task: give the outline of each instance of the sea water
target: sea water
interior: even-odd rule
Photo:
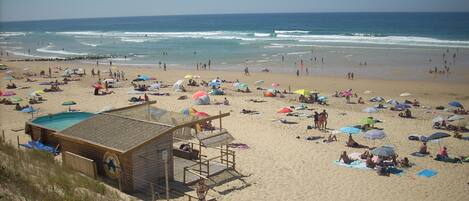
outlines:
[[[160,63],[166,63],[168,68],[189,69],[196,69],[197,64],[208,64],[209,59],[213,69],[222,70],[241,70],[246,66],[259,70],[265,68],[279,72],[295,72],[298,68],[303,71],[307,68],[311,74],[341,75],[352,70],[371,77],[413,79],[413,74],[422,74],[435,67],[442,69],[446,63],[453,71],[464,71],[469,63],[469,13],[288,13],[283,14],[244,14],[134,17],[10,22],[0,22],[0,44],[2,51],[22,57],[46,58],[50,57],[61,58],[79,56],[107,55],[114,58],[98,62],[107,64],[111,59],[114,65],[124,65],[145,66],[158,68]],[[453,75],[450,80],[463,80],[468,77]],[[89,64],[97,61],[81,61]]]

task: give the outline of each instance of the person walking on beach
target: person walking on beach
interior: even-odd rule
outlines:
[[[313,119],[314,117],[314,121],[315,129],[318,129],[319,127],[319,114],[316,110],[314,113]]]
[[[282,62],[284,62],[284,58],[285,60],[284,55],[281,56]]]
[[[299,76],[299,69],[297,69],[296,74],[298,78]]]
[[[306,69],[306,74],[309,75],[309,70],[307,66]]]
[[[112,66],[112,61],[110,61],[110,66]]]
[[[245,67],[244,74],[246,76],[250,76],[249,70],[248,67]]]
[[[51,78],[51,74],[52,72],[50,67],[48,68],[49,78]]]
[[[210,71],[211,68],[211,60],[208,61],[208,67]]]
[[[354,78],[354,74],[355,73],[351,72],[351,80],[355,79]]]
[[[167,67],[166,68],[166,63],[164,63],[163,66],[163,70],[166,71]]]

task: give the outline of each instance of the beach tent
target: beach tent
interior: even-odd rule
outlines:
[[[194,99],[194,103],[197,105],[206,105],[210,104],[210,99],[208,95],[205,95],[201,96],[196,99]]]
[[[294,91],[294,93],[305,96],[308,96],[312,93],[308,90],[304,89],[301,89]]]
[[[289,108],[285,107],[283,108],[282,108],[276,113],[289,113],[293,111]]]
[[[179,91],[180,88],[183,84],[184,80],[179,80],[174,83],[172,88],[174,89],[172,90]]]
[[[463,108],[463,106],[460,102],[456,101],[453,101],[448,103],[449,106]]]
[[[203,91],[198,91],[196,92],[192,95],[192,99],[195,100],[203,96],[208,96],[207,92]]]
[[[411,94],[407,92],[403,92],[405,93],[401,93],[400,96],[403,97],[411,96]]]
[[[463,120],[464,118],[464,117],[460,115],[452,115],[446,120],[451,121]]]
[[[259,87],[260,86],[264,84],[264,81],[263,80],[259,80],[255,82],[254,81],[254,85]]]

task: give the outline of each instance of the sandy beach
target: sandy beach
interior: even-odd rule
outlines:
[[[234,189],[230,193],[222,195],[210,192],[219,200],[469,200],[469,167],[467,163],[447,163],[436,161],[429,157],[415,157],[409,155],[418,150],[421,143],[406,139],[410,134],[429,135],[440,130],[432,129],[432,119],[439,115],[447,116],[451,113],[434,109],[438,106],[448,106],[448,102],[455,100],[469,107],[469,85],[464,82],[375,80],[362,78],[358,75],[355,80],[349,80],[345,77],[305,76],[296,77],[292,74],[251,72],[251,76],[244,76],[242,72],[169,70],[117,66],[110,69],[124,71],[129,80],[121,82],[123,87],[111,89],[116,93],[104,96],[94,96],[92,86],[98,79],[90,76],[91,69],[100,69],[102,76],[110,65],[95,65],[76,62],[1,62],[6,65],[13,71],[13,75],[20,77],[25,72],[24,67],[37,74],[42,70],[47,73],[49,67],[53,68],[55,78],[30,77],[37,82],[27,82],[23,79],[12,80],[19,88],[11,90],[24,99],[32,92],[46,88],[38,82],[61,80],[61,72],[54,67],[85,68],[87,75],[60,87],[64,92],[47,93],[43,96],[48,100],[34,106],[40,110],[35,116],[66,111],[69,107],[61,106],[62,102],[72,100],[78,103],[74,108],[83,111],[96,112],[107,106],[117,108],[129,105],[128,99],[135,95],[126,93],[131,89],[130,80],[142,73],[170,85],[188,74],[201,76],[196,81],[204,80],[208,81],[218,78],[231,81],[238,80],[249,85],[253,93],[244,93],[236,92],[231,84],[227,83],[221,86],[227,94],[222,96],[211,96],[212,103],[227,98],[231,105],[195,105],[191,99],[177,100],[180,95],[190,96],[198,90],[210,91],[210,88],[198,87],[185,87],[189,92],[175,92],[170,88],[162,88],[159,92],[170,93],[170,96],[150,96],[150,100],[157,100],[155,106],[176,112],[185,107],[192,107],[214,115],[220,111],[232,113],[224,122],[224,126],[236,138],[235,142],[247,144],[250,148],[243,150],[235,149],[237,153],[237,168],[245,176],[243,180],[251,185],[245,188],[237,189],[243,182],[236,180],[214,188],[220,191]],[[258,80],[265,80],[264,88],[268,88],[271,83],[278,83],[281,90],[313,89],[329,98],[328,105],[307,104],[308,108],[315,110],[297,110],[308,115],[318,111],[326,110],[329,115],[327,127],[336,130],[348,125],[360,123],[360,119],[371,116],[384,122],[376,125],[385,130],[386,138],[374,141],[365,139],[362,134],[353,137],[357,142],[370,146],[393,145],[400,157],[407,157],[415,165],[399,175],[392,175],[388,177],[378,176],[375,171],[343,167],[334,163],[343,151],[364,153],[365,149],[346,148],[345,143],[348,136],[344,134],[337,134],[338,142],[323,143],[322,139],[313,141],[304,139],[310,136],[326,137],[330,133],[306,128],[313,123],[312,118],[288,116],[276,112],[282,107],[298,106],[298,94],[287,94],[285,98],[261,96],[263,91],[256,90],[253,83]],[[12,129],[22,128],[31,115],[13,110],[15,106],[2,104],[0,116],[1,127],[5,132],[6,138],[16,144],[16,136],[20,136],[20,142],[25,144],[30,138],[22,132],[13,132]],[[364,108],[377,105],[367,100],[376,96],[400,101],[417,99],[422,106],[410,109],[415,119],[400,118],[396,111],[384,110],[371,114],[363,112]],[[467,156],[469,152],[469,141],[448,137],[439,143],[429,142],[428,146],[431,156],[435,156],[440,146],[447,146],[450,156]],[[365,100],[365,104],[347,104],[345,98],[332,97],[335,91],[341,91],[351,89]],[[438,172],[436,176],[429,178],[416,176],[422,169],[432,169]],[[241,109],[255,110],[261,113],[254,115],[240,114]],[[279,119],[284,118],[298,124],[282,124]],[[1,90],[4,91],[8,81],[1,79]],[[265,100],[265,103],[252,103],[249,99]],[[406,97],[399,96],[404,92],[412,94]],[[0,71],[1,78],[5,76],[5,71]],[[352,102],[357,102],[357,98],[352,98]],[[464,137],[469,137],[467,133],[462,133]]]

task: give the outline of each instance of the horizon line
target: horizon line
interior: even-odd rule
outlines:
[[[152,15],[140,15],[118,16],[96,17],[70,18],[57,18],[47,19],[15,20],[8,20],[4,21],[0,19],[0,23],[5,23],[28,22],[51,21],[76,20],[97,19],[120,18],[127,18],[150,17],[160,17],[183,16],[193,16],[216,15],[238,15],[242,14],[249,15],[274,14],[305,14],[336,13],[469,13],[469,11],[332,11],[304,12],[267,12],[253,13],[249,12],[243,13],[244,12],[236,13],[217,13],[195,14],[174,14]]]

